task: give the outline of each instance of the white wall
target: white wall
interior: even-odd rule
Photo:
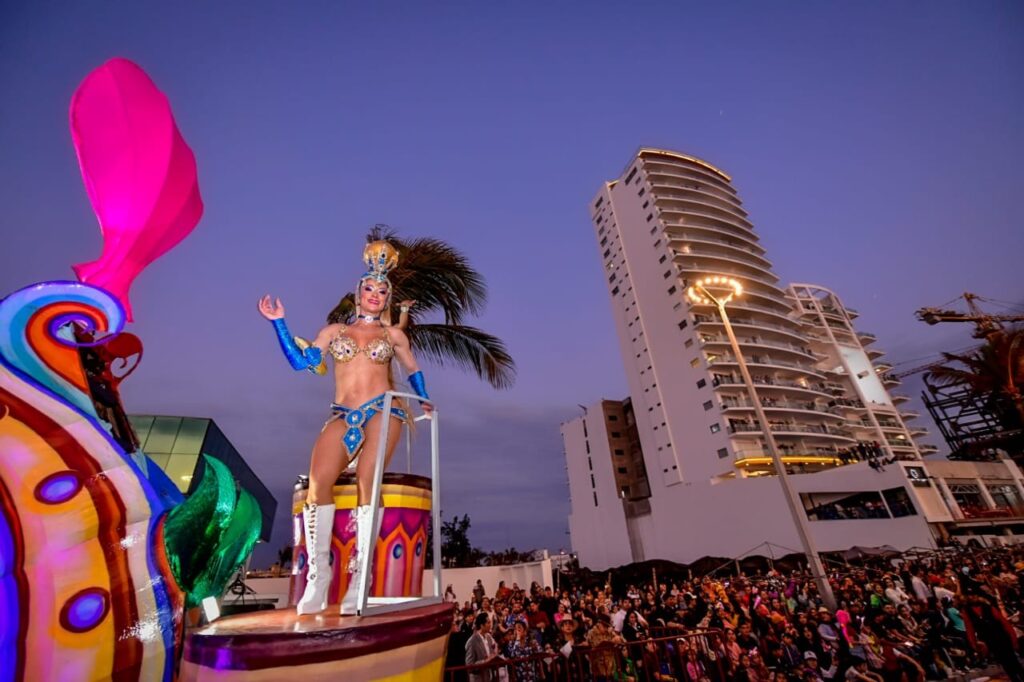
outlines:
[[[641,532],[646,559],[658,558],[687,563],[705,556],[734,557],[750,551],[766,542],[795,552],[800,551],[799,540],[778,480],[774,477],[735,479],[716,485],[694,482],[672,487],[651,499],[652,515],[636,519],[634,526]],[[901,550],[934,545],[932,532],[919,508],[918,515],[891,519],[837,520],[808,521],[819,551],[841,551],[855,545],[868,546],[890,545]],[[820,493],[880,490],[901,486],[909,487],[899,467],[890,465],[883,473],[871,470],[865,462],[822,472],[788,477],[795,491]],[[574,545],[582,565],[599,571],[623,563],[588,561],[588,557],[602,556],[596,551],[586,551]],[[754,553],[766,554],[763,547]]]
[[[442,595],[446,586],[451,584],[461,604],[472,597],[472,589],[478,579],[482,581],[487,595],[493,597],[496,591],[499,581],[504,580],[509,588],[514,583],[527,590],[534,580],[544,587],[553,586],[551,559],[540,561],[504,566],[446,569],[442,570]],[[289,590],[290,576],[275,578],[251,578],[246,580],[246,584],[256,592],[255,598],[277,598],[277,608],[287,607]],[[423,595],[430,595],[433,590],[433,570],[425,569],[423,577]],[[229,603],[234,598],[229,597]]]

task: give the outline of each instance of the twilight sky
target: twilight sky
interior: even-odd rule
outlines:
[[[170,98],[180,129],[197,156],[206,213],[196,232],[137,279],[132,300],[146,359],[123,389],[129,412],[212,416],[281,501],[270,550],[288,544],[290,529],[283,509],[332,398],[329,381],[291,372],[254,304],[265,291],[282,296],[293,332],[312,334],[336,301],[355,284],[364,229],[382,221],[406,236],[433,235],[460,247],[488,279],[491,303],[478,324],[506,340],[520,367],[515,388],[499,393],[457,370],[426,367],[428,386],[443,413],[443,513],[472,515],[471,540],[486,548],[567,547],[568,492],[558,424],[601,397],[622,398],[627,389],[586,205],[602,181],[617,177],[639,145],[664,146],[704,158],[730,172],[781,279],[829,286],[861,313],[860,328],[876,333],[889,361],[927,362],[931,353],[972,343],[961,325],[928,327],[912,318],[916,307],[941,304],[967,290],[1008,302],[1024,302],[1018,205],[1024,188],[1024,6],[1016,2],[731,2],[162,3],[99,2],[0,3],[0,295],[40,280],[71,277],[69,266],[98,256],[101,238],[80,180],[66,121],[70,95],[88,71],[115,55],[137,61]]]

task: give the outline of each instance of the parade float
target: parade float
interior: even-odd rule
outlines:
[[[90,73],[75,92],[70,109],[70,127],[83,181],[104,237],[99,259],[72,267],[78,281],[56,280],[29,285],[0,299],[0,681],[233,679],[260,680],[283,679],[305,671],[308,679],[440,679],[452,611],[438,599],[419,597],[430,498],[421,481],[377,479],[376,502],[404,507],[375,514],[374,524],[389,533],[376,552],[417,559],[378,563],[388,573],[361,587],[362,617],[323,616],[299,618],[291,608],[221,619],[200,630],[186,630],[186,616],[206,600],[217,599],[251,552],[262,528],[258,505],[217,459],[204,455],[201,479],[187,499],[141,449],[122,406],[118,386],[139,365],[143,344],[123,328],[133,317],[128,293],[134,279],[194,230],[203,213],[194,156],[176,126],[169,103],[142,69],[125,59],[113,59]]]

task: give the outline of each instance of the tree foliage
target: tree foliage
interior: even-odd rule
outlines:
[[[1024,327],[999,329],[988,335],[986,343],[971,352],[958,354],[942,353],[946,364],[930,369],[928,378],[931,383],[940,386],[963,386],[987,402],[993,413],[1006,429],[1018,429],[1024,426],[1024,401],[1020,390],[1024,382]]]

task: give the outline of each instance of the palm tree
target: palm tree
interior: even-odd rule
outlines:
[[[929,369],[928,380],[939,386],[963,386],[972,393],[986,400],[1002,425],[1008,429],[1018,429],[1024,426],[1024,397],[1021,392],[1024,377],[1024,327],[998,329],[987,335],[986,343],[971,351],[964,354],[942,353],[946,364]]]
[[[515,365],[502,340],[477,328],[464,324],[465,317],[481,313],[486,304],[486,288],[482,276],[472,268],[464,255],[445,242],[433,238],[401,239],[387,226],[377,225],[367,234],[367,241],[388,240],[399,252],[399,265],[389,276],[393,288],[391,301],[414,299],[418,302],[410,312],[406,331],[414,352],[442,366],[449,363],[469,369],[496,388],[509,388],[515,380]],[[327,323],[350,322],[355,313],[355,295],[349,292],[328,315]],[[443,314],[444,323],[422,323],[425,316],[438,312]],[[392,316],[398,312],[392,307]]]

